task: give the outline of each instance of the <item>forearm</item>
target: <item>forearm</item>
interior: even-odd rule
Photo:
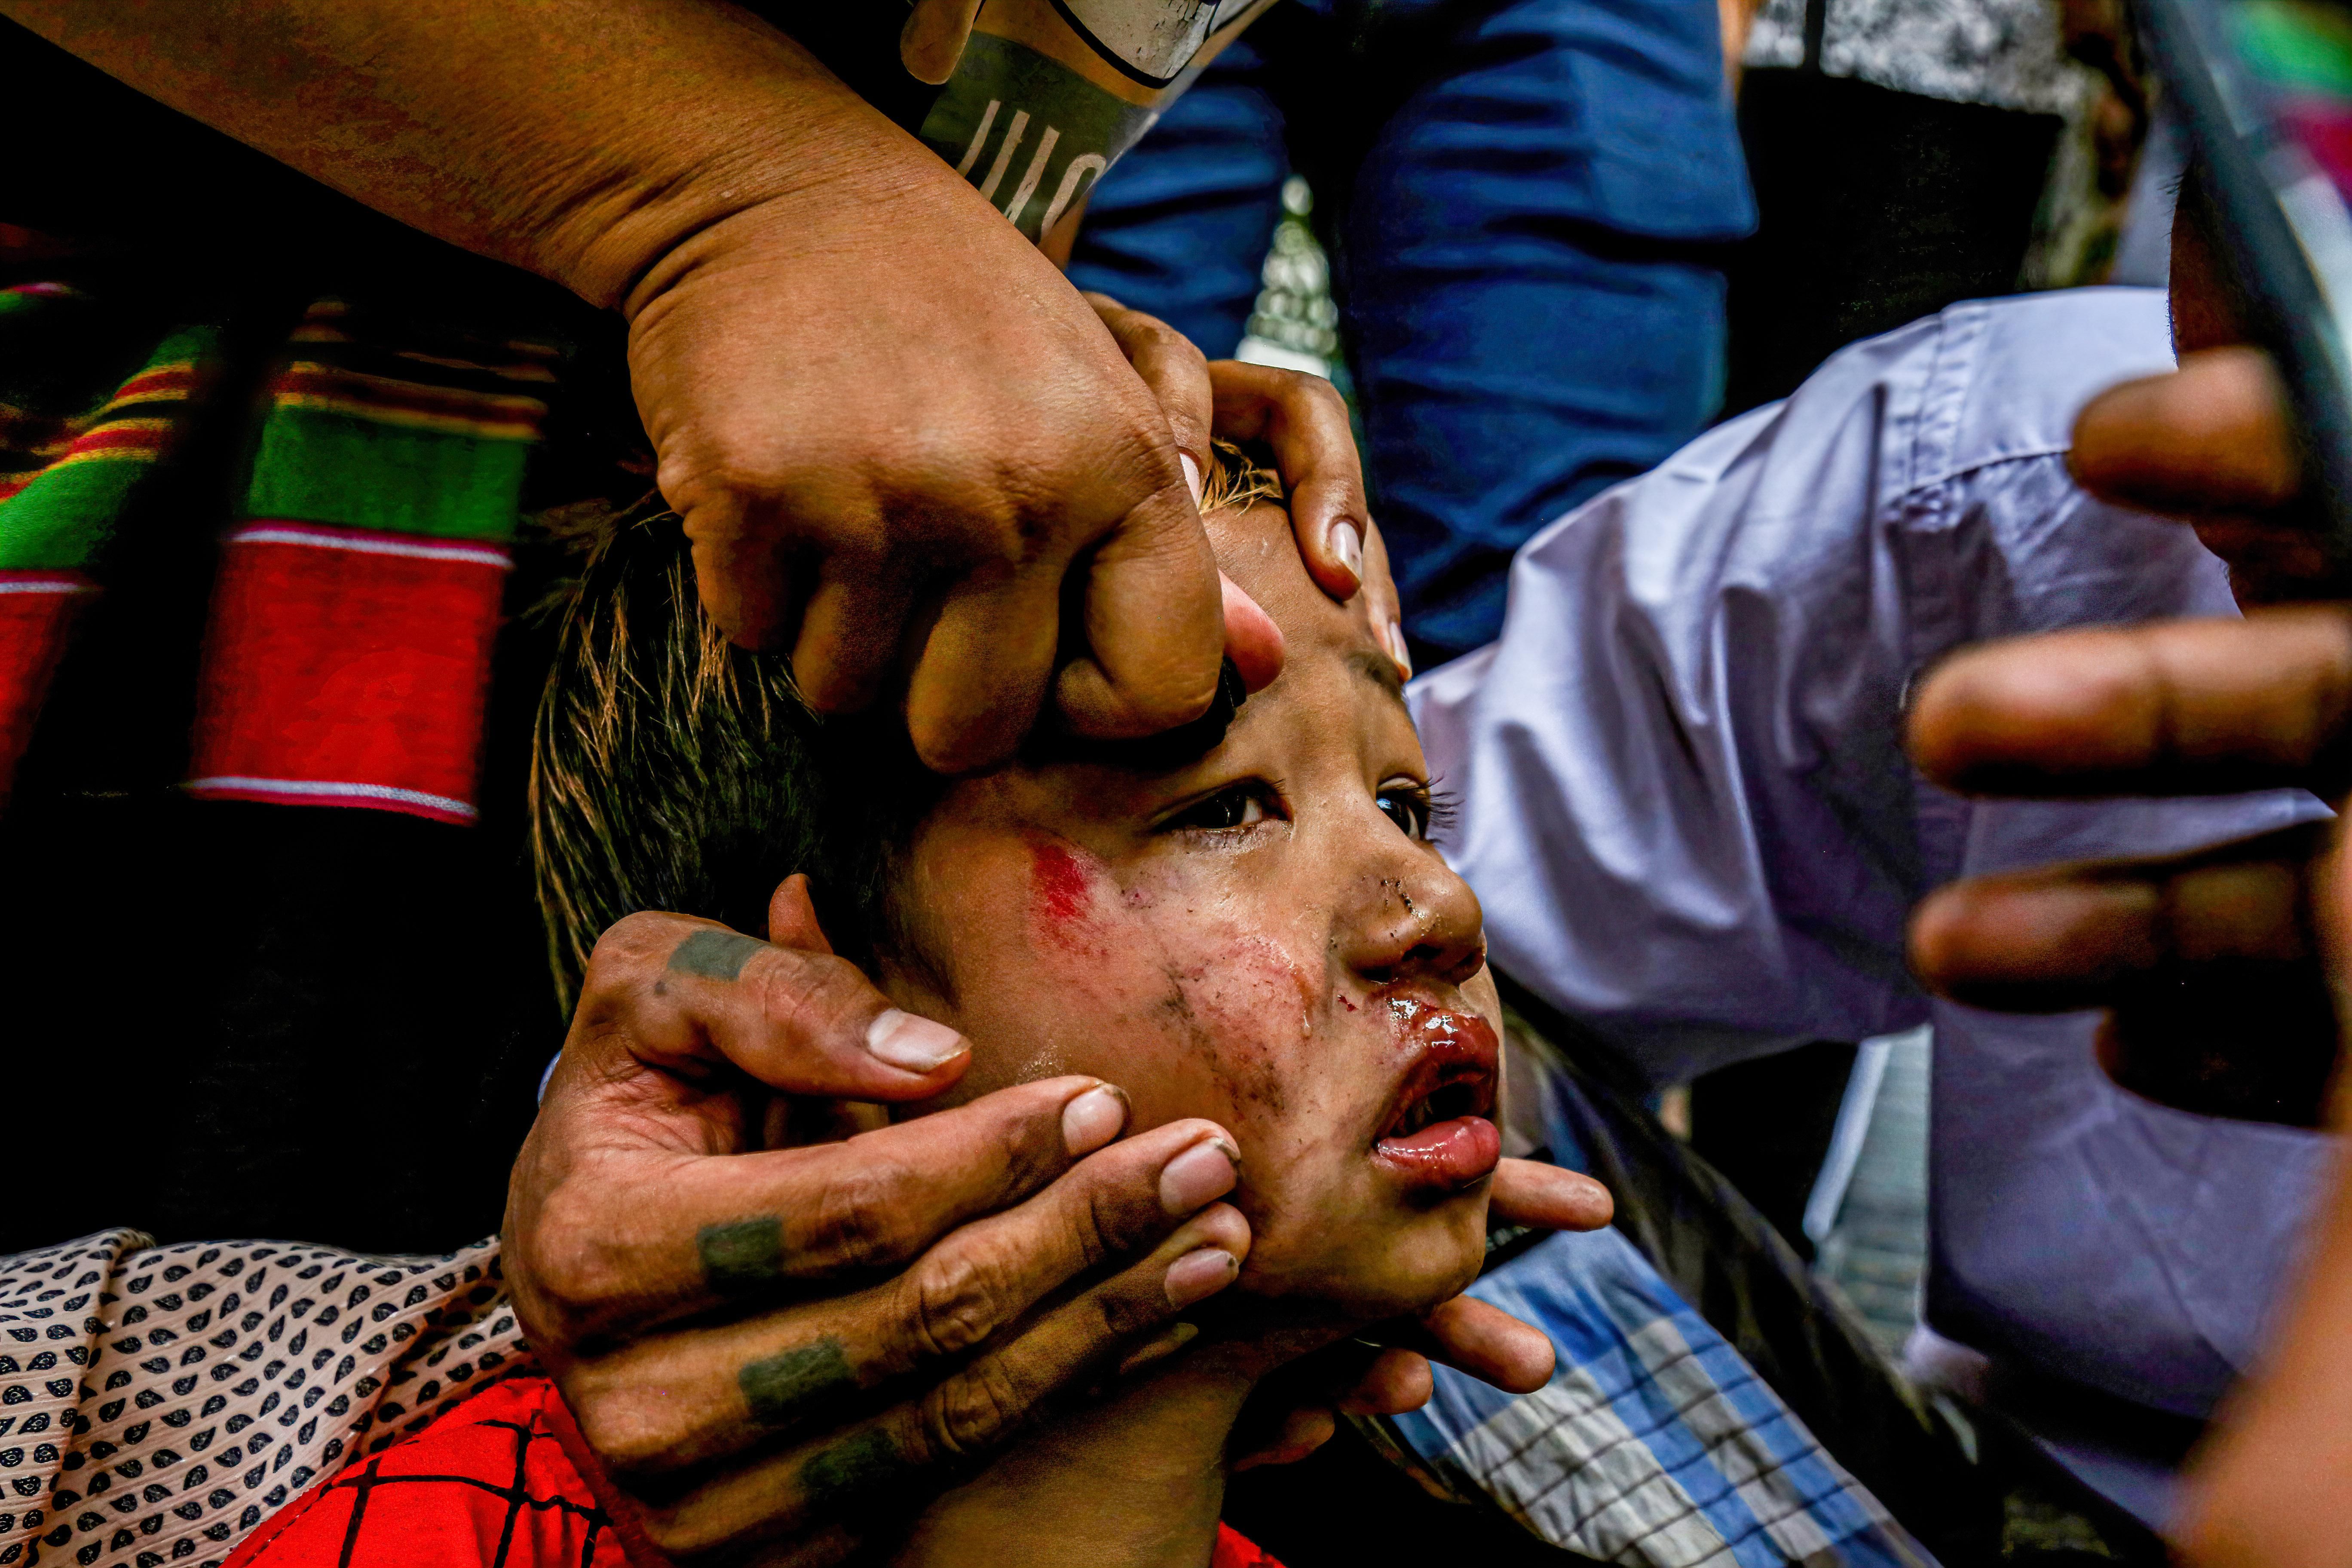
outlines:
[[[679,239],[757,203],[862,187],[865,198],[950,172],[860,100],[797,44],[745,13],[712,0],[514,0],[489,6],[465,0],[0,0],[0,12],[142,91],[422,231],[559,281],[597,305],[618,305]]]

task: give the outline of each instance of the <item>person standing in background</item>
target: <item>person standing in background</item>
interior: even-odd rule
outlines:
[[[1651,468],[1706,426],[1721,403],[1726,327],[1725,252],[1755,221],[1723,60],[1730,19],[1704,0],[1412,0],[1375,6],[1360,0],[1301,0],[1277,8],[1222,55],[1095,192],[1068,268],[1073,280],[1166,321],[1214,356],[1232,353],[1244,332],[1287,176],[1302,173],[1312,186],[1366,447],[1368,478],[1394,567],[1412,658],[1425,668],[1486,644],[1499,632],[1509,558],[1533,531],[1611,485]]]

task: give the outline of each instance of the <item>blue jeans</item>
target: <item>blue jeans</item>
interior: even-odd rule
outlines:
[[[1492,641],[1500,626],[1510,556],[1533,531],[1613,482],[1653,467],[1706,426],[1720,399],[1725,324],[1721,248],[1752,227],[1753,210],[1721,69],[1716,6],[1703,0],[1386,0],[1381,6],[1287,0],[1223,56],[1096,189],[1070,270],[1073,280],[1167,320],[1214,357],[1232,353],[1251,314],[1285,177],[1296,169],[1313,184],[1368,451],[1368,476],[1402,595],[1405,626],[1423,666]]]

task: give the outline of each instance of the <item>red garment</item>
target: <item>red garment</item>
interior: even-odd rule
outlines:
[[[551,1379],[523,1374],[493,1383],[417,1434],[324,1481],[265,1522],[233,1554],[224,1568],[669,1568],[592,1456]],[[1221,1522],[1209,1568],[1282,1568],[1278,1562]]]
[[[1209,1568],[1281,1568],[1281,1564],[1254,1543],[1221,1521]]]
[[[499,1379],[410,1438],[351,1466],[287,1505],[246,1540],[224,1568],[667,1568],[596,1466],[551,1379],[531,1375]]]

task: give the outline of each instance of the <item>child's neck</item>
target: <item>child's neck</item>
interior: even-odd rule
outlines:
[[[1204,1568],[1210,1560],[1223,1496],[1227,1438],[1257,1373],[1202,1346],[1208,1353],[1186,1358],[1101,1403],[1049,1417],[980,1475],[931,1505],[894,1562],[896,1568],[979,1568],[994,1563],[1037,1568]]]

